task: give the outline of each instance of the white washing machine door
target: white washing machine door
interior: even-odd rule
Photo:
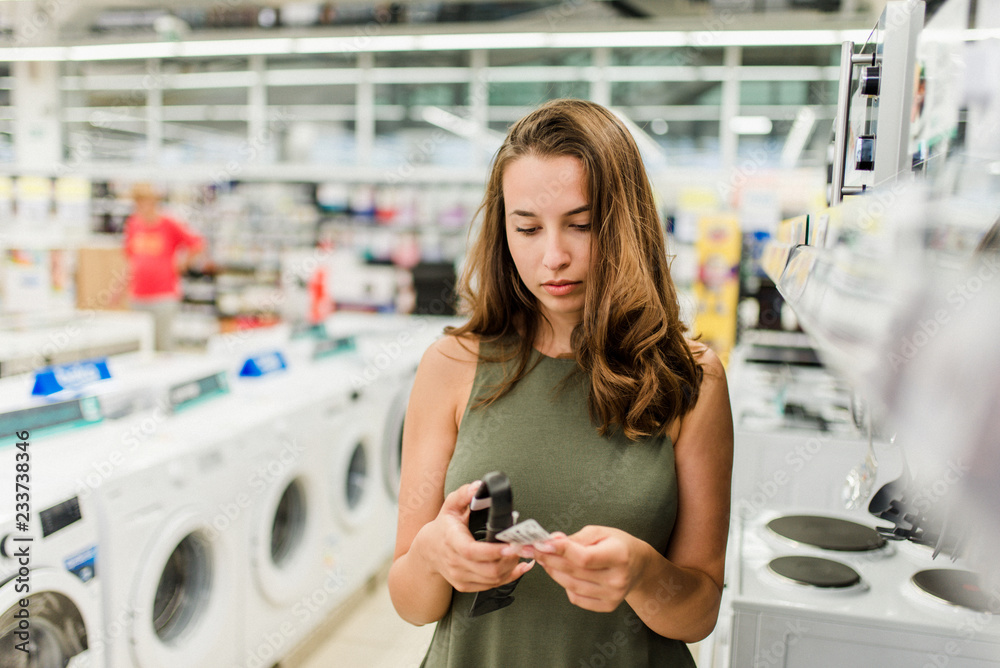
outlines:
[[[347,420],[348,428],[340,442],[338,451],[333,458],[333,467],[329,472],[334,514],[345,528],[355,530],[363,526],[370,517],[377,502],[376,493],[381,493],[376,487],[377,453],[374,442],[371,410],[364,404],[360,404]]]
[[[16,590],[18,584],[15,576],[0,586],[0,660],[0,668],[61,668],[65,666],[103,666],[102,641],[97,637],[99,608],[95,598],[74,575],[52,568],[40,568],[31,570],[30,579],[31,593],[27,595],[29,618],[27,622],[29,637],[26,654],[15,648],[25,640],[16,634],[22,630],[24,620],[17,616],[22,609],[19,601],[27,596]]]
[[[299,462],[268,486],[252,520],[251,539],[252,568],[257,585],[266,598],[274,605],[285,606],[302,597],[316,582],[316,573],[322,566],[322,525],[320,512],[319,487],[313,477],[317,473],[308,470]]]
[[[233,620],[242,612],[234,609],[232,594],[238,585],[230,566],[236,557],[232,544],[234,537],[213,531],[207,518],[189,509],[172,514],[145,556],[133,589],[131,602],[134,612],[131,635],[136,668],[216,667],[220,638],[231,637],[236,631],[232,628]]]
[[[398,500],[401,468],[402,436],[405,416],[413,382],[411,378],[400,391],[393,398],[387,415],[382,446],[382,458],[383,480],[387,491],[391,499]]]

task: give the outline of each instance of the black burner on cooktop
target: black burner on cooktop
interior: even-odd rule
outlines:
[[[874,528],[846,520],[829,517],[804,515],[783,516],[770,521],[767,526],[770,530],[779,535],[796,542],[825,549],[841,551],[866,551],[880,549],[885,545],[885,541]]]
[[[953,569],[930,569],[917,572],[911,577],[911,581],[923,591],[941,600],[951,604],[964,607],[981,612],[998,612],[990,609],[989,597],[982,591],[979,576],[969,571]]]
[[[840,562],[822,558],[803,556],[787,556],[776,558],[769,562],[768,566],[774,573],[798,583],[823,588],[844,588],[852,586],[860,582],[861,577],[854,569]]]

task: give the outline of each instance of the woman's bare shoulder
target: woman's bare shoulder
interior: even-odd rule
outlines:
[[[476,337],[445,335],[430,345],[424,353],[417,373],[443,390],[454,388],[458,384],[470,383],[475,374],[476,364],[478,360],[479,342]]]
[[[411,403],[421,410],[429,410],[447,409],[453,417],[455,428],[459,425],[474,383],[478,359],[479,342],[477,338],[465,336],[461,337],[446,335],[435,342],[425,352],[419,366],[413,392],[411,396]]]
[[[697,364],[701,365],[708,374],[725,377],[724,366],[718,355],[707,345],[699,341],[689,339],[685,339],[693,356]]]
[[[683,339],[688,343],[688,348],[694,356],[695,360],[699,364],[710,367],[722,368],[722,361],[716,353],[705,344],[700,341],[696,341],[693,339]]]
[[[422,363],[426,362],[431,365],[449,367],[462,367],[478,362],[479,346],[479,338],[472,335],[455,336],[450,334],[441,337],[430,346],[424,354]]]

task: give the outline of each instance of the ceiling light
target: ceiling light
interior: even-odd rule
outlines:
[[[209,56],[247,55],[270,54],[284,54],[292,52],[293,39],[289,38],[268,38],[264,39],[238,39],[222,40],[190,41],[181,43],[179,55],[200,57]]]
[[[466,119],[434,106],[428,106],[423,109],[421,115],[424,121],[439,127],[459,136],[469,139],[484,138],[490,142],[501,143],[506,136],[491,129],[481,127],[471,120]]]
[[[0,61],[4,62],[27,61],[62,61],[66,59],[66,49],[63,47],[13,47],[11,48],[0,48]]]
[[[785,141],[783,148],[780,162],[783,167],[791,169],[795,167],[811,136],[816,125],[817,116],[814,110],[807,106],[803,106],[799,110]]]
[[[172,57],[179,55],[177,42],[155,42],[153,43],[114,44],[72,46],[67,48],[66,60],[75,61],[110,60],[129,59],[160,58]]]
[[[679,31],[512,33],[397,35],[363,34],[341,37],[273,38],[183,41],[179,49],[168,43],[149,43],[82,45],[65,47],[21,47],[0,49],[0,61],[59,60],[61,55],[70,60],[97,60],[297,53],[333,53],[432,50],[506,49],[527,48],[668,47],[688,46],[698,48],[708,48],[728,46],[838,44],[846,40],[865,41],[867,31],[799,30],[719,30],[688,32]]]
[[[733,133],[740,135],[766,135],[771,133],[772,129],[772,122],[769,118],[761,116],[737,116],[732,118],[730,124],[730,128]]]
[[[542,48],[548,46],[548,36],[544,33],[489,33],[487,34],[459,34],[437,35],[422,35],[417,37],[418,47],[427,50],[461,50],[484,49]]]

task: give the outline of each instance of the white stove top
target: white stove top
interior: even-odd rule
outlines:
[[[735,518],[730,548],[729,586],[734,616],[734,666],[755,665],[746,660],[761,661],[762,651],[773,653],[779,644],[790,657],[808,644],[818,651],[812,637],[821,638],[832,658],[843,647],[859,642],[868,647],[865,665],[878,665],[882,668],[911,665],[906,662],[939,653],[951,659],[968,656],[970,663],[960,661],[949,666],[991,666],[993,658],[1000,661],[1000,616],[945,603],[918,589],[909,579],[915,572],[926,569],[961,569],[963,564],[940,557],[933,561],[916,546],[890,541],[881,548],[862,552],[826,550],[793,542],[774,533],[765,526],[771,519],[790,514],[841,518],[874,528],[879,523],[864,512],[835,512],[790,508],[782,511],[770,510],[751,518]],[[847,565],[860,575],[860,583],[841,589],[800,584],[777,575],[767,566],[774,558],[793,555],[825,558]],[[810,663],[784,662],[776,665],[791,666],[838,665],[835,658],[824,664],[814,657]],[[989,604],[993,613],[1000,613],[1000,592],[995,592]],[[754,637],[755,653],[746,654],[750,635]]]

